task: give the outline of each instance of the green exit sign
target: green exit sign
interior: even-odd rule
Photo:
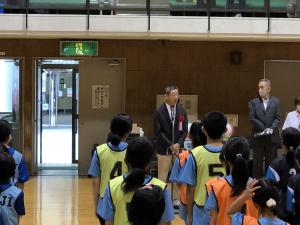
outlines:
[[[93,41],[89,40],[87,41],[60,41],[60,55],[63,56],[98,56],[98,41]]]

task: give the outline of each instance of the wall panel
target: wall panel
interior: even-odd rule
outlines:
[[[134,121],[144,128],[146,136],[153,137],[152,119],[155,108],[155,95],[163,93],[163,87],[168,83],[178,84],[181,94],[199,94],[198,111],[200,117],[210,110],[216,109],[233,114],[239,114],[239,127],[237,131],[242,135],[249,136],[251,127],[248,118],[248,109],[247,102],[257,95],[257,82],[264,74],[264,60],[275,59],[300,60],[300,43],[274,43],[244,42],[194,42],[172,41],[116,40],[99,40],[99,57],[114,57],[126,59],[126,111],[132,116]],[[12,40],[0,39],[0,52],[6,52],[6,56],[13,57],[24,57],[23,89],[24,135],[24,152],[28,163],[32,165],[33,153],[33,144],[34,76],[33,57],[59,57],[59,40],[24,40],[18,39]],[[240,65],[232,65],[229,58],[231,50],[237,50],[241,52],[242,59]],[[31,171],[36,169],[31,165]]]

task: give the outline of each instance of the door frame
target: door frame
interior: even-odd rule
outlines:
[[[77,105],[76,100],[76,94],[78,90],[76,90],[76,73],[78,73],[79,68],[79,64],[49,64],[45,63],[46,64],[40,65],[38,65],[42,67],[39,69],[71,69],[72,71],[72,123],[71,121],[72,129],[72,163],[77,163],[77,160],[75,159],[76,149],[76,138],[75,136],[77,132],[77,127],[78,113],[75,107]],[[42,113],[41,106],[39,107],[40,111],[40,131],[39,129],[40,135],[40,149],[42,149],[42,123],[43,125],[42,117]],[[40,152],[40,157],[39,161],[41,162],[42,158],[42,152]],[[38,81],[38,85],[42,85],[42,80]],[[41,96],[41,92],[37,93]],[[39,103],[40,104],[43,102]]]
[[[38,94],[39,94],[37,89],[38,75],[37,70],[39,61],[48,60],[75,60],[81,62],[79,61],[92,60],[104,60],[108,62],[112,60],[118,60],[122,62],[123,64],[123,72],[124,80],[123,84],[124,92],[123,100],[124,104],[123,107],[124,113],[126,110],[126,80],[127,62],[126,58],[122,57],[32,57],[32,69],[33,77],[32,81],[33,91],[33,99],[34,99],[32,107],[32,111],[34,116],[34,121],[33,119],[31,130],[35,132],[31,132],[32,148],[33,146],[32,157],[31,166],[33,174],[37,174],[38,157],[37,134],[38,122],[37,124]],[[79,98],[77,104],[81,104]],[[77,91],[78,93],[80,90],[80,84],[79,87]],[[79,75],[79,81],[80,79],[80,73]],[[72,127],[73,129],[73,125],[72,123]],[[23,113],[22,116],[24,117]],[[73,105],[72,108],[74,108]],[[78,161],[75,162],[78,163]],[[17,57],[12,57],[15,58]],[[73,64],[68,64],[71,65]]]

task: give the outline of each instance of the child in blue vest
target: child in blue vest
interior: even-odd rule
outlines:
[[[29,180],[29,173],[23,155],[18,151],[9,145],[12,139],[10,126],[9,126],[8,122],[4,120],[0,120],[0,143],[2,144],[6,147],[7,153],[8,153],[13,157],[16,164],[15,172],[13,177],[9,180],[12,185],[15,185],[23,190],[24,186],[24,183]]]
[[[4,145],[0,144],[0,202],[0,225],[18,225],[19,223],[20,216],[25,215],[24,199],[24,195],[22,190],[11,184],[10,183],[10,178],[14,176],[15,169],[16,165],[14,160],[12,156],[7,153],[7,149]]]

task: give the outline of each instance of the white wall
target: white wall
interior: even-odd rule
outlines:
[[[28,28],[26,29],[26,20],[25,15],[19,14],[0,14],[0,34],[2,38],[65,38],[109,38],[114,39],[118,38],[123,39],[158,39],[181,40],[234,40],[259,41],[263,40],[272,41],[299,41],[300,33],[300,18],[270,18],[270,31],[268,31],[268,22],[267,18],[250,17],[211,17],[211,28],[208,32],[208,17],[160,16],[151,16],[151,30],[148,32],[148,21],[147,16],[121,15],[90,15],[90,28],[87,29],[87,15],[66,15],[32,14],[28,15]]]

